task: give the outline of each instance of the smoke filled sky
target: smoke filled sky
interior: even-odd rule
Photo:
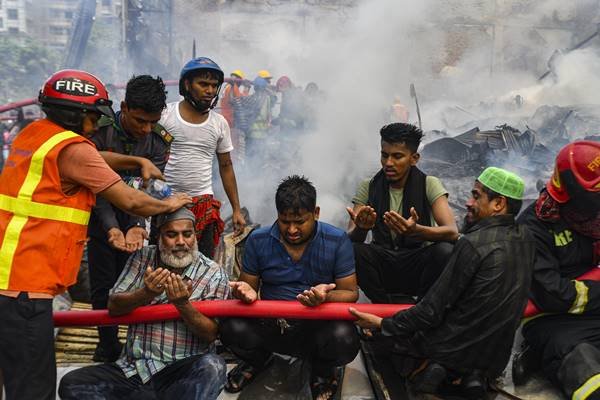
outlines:
[[[211,57],[228,73],[241,68],[251,80],[259,69],[268,69],[276,78],[287,74],[298,87],[314,80],[325,93],[325,101],[318,107],[317,129],[280,148],[273,144],[272,153],[280,159],[257,171],[237,166],[241,202],[261,224],[269,223],[275,218],[274,193],[278,182],[290,173],[304,174],[316,184],[324,220],[344,226],[347,219],[345,211],[360,180],[370,177],[379,167],[379,129],[386,123],[385,114],[397,95],[410,109],[410,121],[416,123],[417,115],[408,85],[414,83],[420,104],[426,143],[436,137],[430,130],[444,130],[452,136],[476,125],[484,131],[505,122],[523,131],[528,125],[536,129],[531,117],[540,105],[596,104],[599,90],[600,37],[593,38],[584,48],[553,57],[553,71],[543,82],[536,79],[548,69],[548,60],[555,50],[569,48],[594,33],[600,18],[600,0],[547,1],[525,0],[456,0],[258,1],[173,1],[171,47],[167,30],[169,17],[151,10],[154,2],[141,0],[140,21],[152,26],[138,36],[150,35],[152,41],[140,43],[146,53],[153,55],[156,62],[143,62],[122,58],[121,23],[118,18],[96,21],[83,66],[107,81],[126,81],[132,74],[159,73],[166,79],[177,79],[180,67],[191,58],[192,40],[196,40],[196,54]],[[452,187],[447,187],[453,200],[461,204],[466,199]],[[112,94],[115,105],[122,101],[123,91],[116,91]],[[169,87],[170,99],[177,100],[177,88]],[[514,106],[517,94],[524,100],[522,108]]]
[[[251,47],[222,53],[217,48],[215,57],[229,70],[241,68],[250,75],[258,69],[267,68],[277,77],[286,74],[299,86],[315,80],[327,94],[327,100],[320,108],[317,131],[298,141],[296,151],[281,153],[283,168],[251,172],[263,178],[242,183],[241,201],[250,207],[261,223],[267,223],[275,217],[273,194],[278,181],[290,173],[304,174],[316,183],[323,220],[345,226],[346,217],[344,208],[348,205],[359,181],[369,177],[379,168],[379,129],[386,122],[383,116],[395,96],[399,96],[410,109],[410,121],[417,122],[414,103],[409,94],[409,83],[415,84],[420,103],[424,130],[442,129],[451,134],[462,133],[461,126],[469,121],[490,119],[487,125],[476,124],[482,129],[493,129],[496,124],[506,122],[524,131],[529,118],[540,104],[564,105],[597,102],[595,94],[600,86],[597,43],[555,59],[553,74],[540,83],[536,80],[548,67],[546,62],[555,50],[567,48],[594,32],[594,15],[584,10],[597,9],[598,1],[560,2],[507,1],[499,9],[493,1],[460,2],[372,0],[363,2],[340,18],[319,18],[318,10],[310,9],[311,20],[300,28],[292,23],[268,23],[278,19],[274,16],[251,15],[243,22],[225,21],[226,16],[221,17],[221,26],[250,26]],[[579,31],[552,29],[562,21],[581,18]],[[514,98],[518,93],[524,98],[524,106],[517,111],[514,106]],[[448,188],[454,201],[462,204],[465,200]],[[533,193],[535,179],[545,177],[529,176],[528,182]],[[455,110],[458,105],[471,114]],[[249,21],[262,21],[253,25]]]

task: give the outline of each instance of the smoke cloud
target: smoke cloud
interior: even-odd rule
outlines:
[[[429,130],[440,129],[453,136],[477,125],[483,130],[507,123],[522,131],[532,124],[531,117],[540,104],[567,105],[597,103],[594,94],[599,81],[597,74],[600,58],[594,45],[555,58],[550,76],[542,81],[536,79],[548,69],[547,61],[556,49],[565,49],[594,32],[590,14],[586,12],[597,1],[559,2],[504,2],[504,8],[494,9],[496,2],[454,2],[373,0],[360,3],[342,18],[326,20],[313,15],[308,28],[298,29],[298,25],[262,23],[252,29],[252,48],[259,48],[258,57],[246,49],[242,58],[235,53],[222,54],[217,50],[216,58],[225,60],[225,67],[246,69],[250,72],[267,67],[275,76],[288,75],[297,85],[315,80],[327,94],[327,100],[319,109],[317,130],[298,139],[294,152],[280,151],[279,168],[253,171],[240,182],[242,201],[261,224],[269,223],[275,218],[274,193],[278,181],[292,173],[305,174],[317,185],[322,219],[344,227],[348,219],[344,207],[349,205],[358,183],[374,174],[379,167],[379,128],[387,122],[383,116],[396,95],[411,109],[410,121],[416,124],[417,116],[408,88],[411,82],[415,84],[420,103],[426,142],[438,138]],[[488,161],[519,173],[527,180],[527,195],[535,197],[537,179],[545,180],[550,173],[552,159],[544,172],[536,171],[527,158],[514,156],[509,159]],[[453,201],[462,205],[475,176],[464,180],[468,187],[453,181],[445,183]],[[563,21],[580,18],[580,31],[552,29]],[[517,94],[523,98],[523,106],[517,107],[515,101]],[[245,26],[242,22],[232,23],[228,25]],[[434,175],[444,171],[427,171]]]
[[[83,67],[97,74],[106,82],[124,82],[133,74],[159,73],[166,79],[177,79],[180,67],[192,56],[192,41],[196,39],[197,55],[213,57],[227,73],[241,68],[251,80],[259,69],[268,69],[275,78],[286,74],[300,87],[314,80],[325,94],[314,118],[317,128],[279,144],[277,133],[267,143],[269,160],[254,170],[235,164],[242,205],[248,206],[254,221],[269,225],[275,218],[274,194],[278,183],[289,174],[304,174],[316,184],[322,220],[344,227],[347,220],[346,210],[359,182],[372,176],[379,169],[379,129],[387,122],[386,113],[397,95],[409,109],[411,122],[417,123],[416,107],[408,89],[414,83],[421,109],[425,143],[440,136],[431,130],[441,130],[452,136],[476,126],[485,131],[505,122],[523,132],[528,126],[536,130],[544,123],[544,117],[531,118],[541,105],[573,106],[585,104],[588,115],[600,118],[597,96],[600,88],[599,36],[576,51],[567,50],[596,31],[600,13],[597,0],[552,1],[515,0],[503,1],[459,0],[453,1],[415,0],[279,1],[173,1],[173,15],[152,11],[155,2],[139,1],[139,22],[152,20],[150,40],[137,52],[144,55],[144,63],[123,57],[121,27],[119,19],[96,21]],[[528,193],[535,194],[535,180],[546,179],[551,167],[551,158],[545,173],[536,172],[526,158],[489,161],[504,162],[506,167],[528,176]],[[452,201],[462,204],[466,193],[464,187],[447,182]],[[577,125],[569,133],[571,140],[582,136]],[[115,105],[123,98],[123,91],[112,91]],[[170,101],[178,100],[177,88],[170,87]],[[585,126],[585,135],[598,128],[596,122]],[[218,198],[227,199],[217,182]],[[543,81],[537,79],[550,68],[551,72]],[[434,176],[444,171],[426,171]],[[523,100],[521,106],[516,103],[517,95]],[[556,49],[561,50],[548,61]]]

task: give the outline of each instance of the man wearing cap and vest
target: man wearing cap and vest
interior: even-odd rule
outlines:
[[[384,340],[393,342],[393,351],[405,357],[405,373],[411,376],[416,390],[434,394],[441,385],[462,377],[461,389],[465,397],[477,399],[485,398],[485,379],[493,379],[501,374],[510,358],[514,335],[526,305],[535,255],[535,241],[527,229],[515,223],[515,216],[520,210],[524,189],[524,181],[517,175],[499,168],[489,167],[476,180],[471,192],[472,197],[466,202],[465,226],[441,275],[422,300],[413,307],[386,319],[349,309],[358,319],[357,324],[363,328],[380,329]]]
[[[85,367],[70,372],[60,381],[59,394],[62,400],[108,399],[115,400],[146,399],[215,400],[225,384],[226,365],[223,359],[215,353],[214,342],[217,337],[218,327],[215,318],[209,318],[193,307],[190,301],[223,300],[229,297],[230,290],[226,272],[216,263],[199,253],[194,231],[195,215],[188,209],[184,207],[174,212],[156,217],[159,233],[158,246],[146,246],[131,255],[122,273],[111,291],[108,309],[110,314],[115,316],[127,314],[141,306],[151,304],[172,304],[180,314],[181,320],[129,324],[125,349],[116,362]]]
[[[52,314],[52,297],[75,283],[87,234],[87,225],[97,193],[125,211],[145,216],[175,210],[190,202],[191,198],[180,193],[162,202],[126,185],[104,160],[87,138],[94,133],[100,115],[114,116],[108,94],[102,83],[90,73],[74,70],[62,70],[51,76],[40,91],[39,100],[47,117],[29,124],[14,141],[5,167],[0,176],[0,344],[0,366],[4,379],[7,399],[53,399],[55,395],[56,375]],[[111,166],[117,168],[136,168],[148,165],[141,158],[104,154]]]
[[[515,362],[517,368],[514,375],[517,383],[521,383],[535,366],[540,366],[545,375],[560,387],[566,395],[575,400],[600,399],[600,282],[578,279],[582,274],[599,265],[600,259],[600,143],[591,141],[578,141],[566,145],[557,155],[554,173],[536,201],[523,212],[518,221],[527,226],[534,236],[537,249],[530,298],[544,314],[526,322],[523,328],[526,350]]]
[[[91,139],[98,151],[105,151],[147,158],[162,172],[167,162],[172,136],[161,126],[157,123],[166,104],[165,86],[161,78],[147,75],[139,75],[131,78],[127,83],[125,97],[114,119],[106,116],[101,117],[98,123],[98,131]],[[106,309],[108,300],[108,294],[122,270],[131,252],[140,249],[147,236],[144,217],[131,215],[119,209],[100,196],[91,215],[88,231],[90,238],[88,245],[88,257],[92,308],[97,309]],[[93,357],[94,362],[113,361],[119,356],[122,347],[118,339],[118,326],[113,326],[98,327],[99,341]],[[124,178],[141,176],[138,169],[129,169],[118,172]]]
[[[235,174],[231,157],[233,149],[229,126],[224,117],[213,110],[218,102],[219,92],[224,81],[224,73],[216,63],[207,57],[198,57],[187,62],[180,73],[179,92],[183,97],[182,101],[169,103],[163,112],[160,123],[173,137],[169,160],[165,168],[165,176],[174,190],[186,192],[193,196],[194,202],[192,210],[196,216],[196,232],[200,251],[211,259],[224,227],[220,214],[221,203],[214,196],[212,184],[212,173],[213,159],[216,153],[221,180],[232,209],[232,220],[235,233],[240,234],[244,231],[245,221],[241,211]]]

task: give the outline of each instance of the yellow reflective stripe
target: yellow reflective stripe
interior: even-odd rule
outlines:
[[[31,200],[33,192],[41,180],[42,176],[45,157],[52,148],[62,141],[78,136],[77,134],[71,131],[64,131],[53,136],[49,139],[36,150],[32,157],[28,172],[23,184],[20,189],[17,197],[24,199]]]
[[[579,314],[583,313],[588,302],[588,288],[584,282],[575,280],[573,282],[575,286],[577,293],[575,300],[572,306],[568,312],[574,314]]]
[[[15,216],[17,215],[11,217],[11,219],[7,226],[4,236],[4,239],[0,248],[0,289],[4,290],[8,288],[10,273],[12,268],[12,264],[16,248],[18,244],[21,231],[29,218],[22,216]]]
[[[83,225],[87,225],[91,212],[74,208],[47,204],[25,200],[4,195],[0,195],[0,209],[5,210],[19,216],[32,217],[73,223]]]
[[[600,374],[596,374],[590,378],[580,387],[574,392],[572,396],[572,400],[585,400],[598,389],[600,388]]]

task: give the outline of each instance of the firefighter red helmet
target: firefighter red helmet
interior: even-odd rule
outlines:
[[[73,108],[81,110],[83,112],[90,111],[105,115],[114,118],[114,113],[111,107],[112,103],[109,99],[108,92],[102,82],[92,74],[79,70],[62,70],[53,74],[45,83],[40,91],[38,98],[39,102],[44,106],[48,107],[57,106],[61,108]]]
[[[560,203],[565,203],[571,199],[578,190],[600,193],[600,142],[582,140],[571,143],[562,148],[558,154],[556,160],[554,172],[546,187],[549,193],[554,199]]]

